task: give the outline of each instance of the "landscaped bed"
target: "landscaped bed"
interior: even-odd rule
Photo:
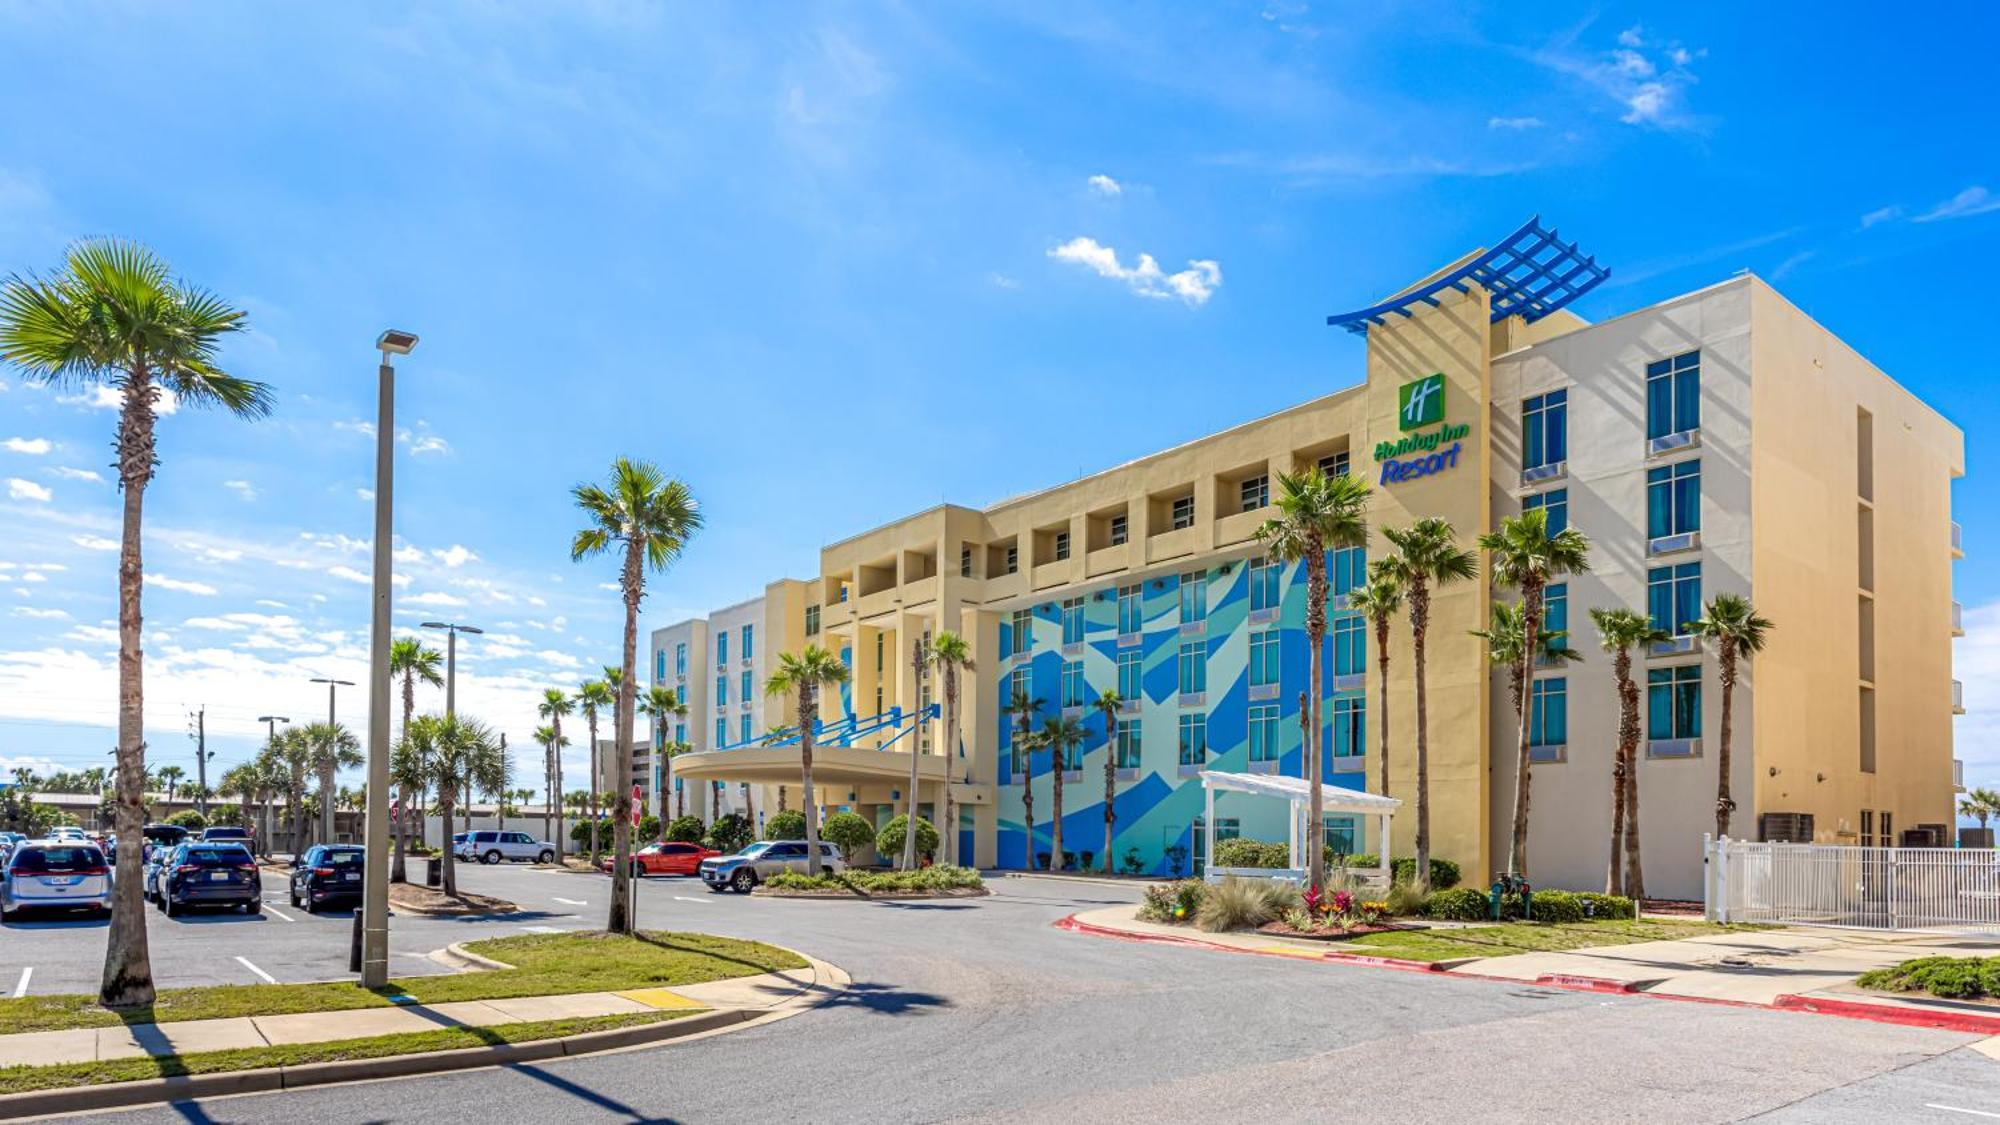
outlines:
[[[853,898],[892,897],[970,897],[988,894],[978,871],[969,868],[954,866],[932,866],[910,871],[848,871],[839,873],[823,872],[819,877],[787,872],[772,876],[756,893],[776,897],[838,897]]]
[[[437,888],[408,883],[391,883],[389,889],[389,897],[392,908],[415,914],[431,916],[448,916],[515,912],[520,908],[513,902],[492,896],[473,894],[461,891],[456,895],[449,895]]]
[[[629,938],[595,931],[514,936],[467,943],[467,951],[512,966],[506,969],[392,980],[384,990],[367,990],[348,983],[249,985],[161,990],[152,1008],[117,1013],[98,1006],[94,995],[56,994],[0,999],[0,1035],[87,1027],[389,1007],[398,1002],[437,1003],[684,985],[805,967],[808,963],[794,953],[759,943],[696,933],[652,932]]]
[[[2000,1002],[2000,957],[1956,957],[1934,956],[1905,961],[1891,968],[1873,970],[1861,975],[1856,983],[1863,988],[1896,992],[1920,992],[1946,999]]]
[[[1352,943],[1355,951],[1413,961],[1435,962],[1508,956],[1522,953],[1559,951],[1706,936],[1719,933],[1767,928],[1762,926],[1720,925],[1698,921],[1610,919],[1568,923],[1522,922],[1440,929],[1411,929],[1357,937]]]

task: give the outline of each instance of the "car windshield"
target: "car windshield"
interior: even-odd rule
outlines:
[[[323,863],[330,866],[341,867],[356,867],[361,865],[365,853],[359,850],[328,851],[323,858]]]
[[[54,846],[22,849],[13,860],[13,870],[25,872],[66,872],[84,868],[101,868],[106,864],[102,854],[97,848],[86,846]]]
[[[206,867],[227,867],[248,864],[251,859],[246,851],[237,847],[192,847],[187,849],[180,861],[183,865]]]
[[[772,844],[767,841],[759,841],[745,847],[736,854],[745,857],[752,857],[760,855],[771,848]]]

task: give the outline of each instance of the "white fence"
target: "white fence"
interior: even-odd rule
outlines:
[[[1882,929],[1957,929],[2000,932],[2000,851],[1984,849],[1857,847],[1810,844],[1759,843],[1705,837],[1705,894],[1707,918],[1721,922],[1772,922]]]

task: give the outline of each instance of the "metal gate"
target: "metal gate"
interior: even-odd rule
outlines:
[[[1757,843],[1705,836],[1705,898],[1707,918],[1720,922],[1772,922],[1882,929],[1957,929],[2000,932],[2000,851],[1985,849],[1858,847],[1811,844]]]

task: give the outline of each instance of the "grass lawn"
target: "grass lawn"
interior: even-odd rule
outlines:
[[[1344,944],[1358,952],[1422,961],[1438,961],[1505,956],[1522,953],[1572,950],[1584,948],[1697,937],[1727,932],[1769,928],[1751,925],[1719,925],[1698,921],[1643,919],[1559,924],[1517,922],[1479,928],[1393,932],[1365,935]]]
[[[654,1022],[694,1014],[690,1011],[669,1011],[522,1023],[480,1028],[455,1028],[327,1042],[193,1053],[185,1056],[165,1056],[43,1066],[0,1066],[0,1094],[315,1063],[424,1053],[506,1043],[518,1043]]]
[[[693,933],[648,932],[636,938],[587,932],[525,935],[467,943],[467,950],[512,965],[513,969],[392,980],[384,990],[366,990],[349,983],[250,985],[160,990],[153,1007],[119,1014],[98,1006],[93,995],[69,994],[0,999],[0,1035],[88,1027],[385,1007],[400,995],[424,1004],[682,985],[805,967],[807,962],[791,953],[759,943]]]
[[[1905,961],[1891,968],[1872,970],[1859,976],[1856,983],[1862,987],[1876,990],[1925,992],[1942,998],[1967,1000],[2000,999],[2000,958],[1934,956]]]

